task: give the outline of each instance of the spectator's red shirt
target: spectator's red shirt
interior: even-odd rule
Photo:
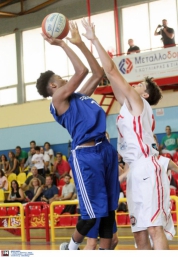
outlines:
[[[63,160],[61,160],[61,162],[57,164],[56,169],[58,172],[60,176],[67,172],[68,173],[69,173],[71,168],[70,167],[69,163],[67,161]]]

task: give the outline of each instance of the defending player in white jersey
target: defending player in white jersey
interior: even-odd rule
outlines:
[[[83,35],[93,43],[99,55],[103,67],[107,76],[110,81],[115,97],[122,106],[118,119],[117,124],[119,132],[119,152],[125,162],[129,164],[129,172],[127,178],[127,195],[130,218],[135,239],[138,249],[151,249],[150,242],[148,236],[149,233],[153,241],[154,249],[169,249],[168,243],[163,228],[166,223],[168,214],[169,202],[165,202],[169,193],[167,188],[166,179],[157,160],[158,151],[153,148],[154,142],[152,130],[153,130],[154,124],[152,111],[150,105],[156,105],[162,97],[161,90],[151,78],[148,78],[144,81],[133,87],[130,86],[120,73],[112,60],[102,46],[95,34],[94,25],[83,20],[83,25],[85,28],[87,33]]]

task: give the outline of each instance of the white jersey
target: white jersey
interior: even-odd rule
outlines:
[[[155,143],[153,136],[153,131],[155,126],[155,122],[153,114],[152,109],[146,100],[142,98],[144,106],[143,110],[141,115],[137,116],[133,116],[129,111],[125,103],[123,105],[117,118],[118,140],[118,150],[119,154],[123,157],[124,162],[129,164],[136,160],[140,159],[143,155],[146,159],[149,156],[158,155],[158,151],[154,149]]]

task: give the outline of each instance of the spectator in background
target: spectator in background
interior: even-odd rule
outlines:
[[[71,168],[70,167],[69,163],[66,161],[62,159],[62,152],[61,154],[60,152],[56,154],[56,161],[54,162],[53,171],[58,179],[59,180],[65,177],[66,174],[69,174]]]
[[[0,169],[4,171],[6,174],[6,170],[7,172],[9,168],[9,161],[8,163],[6,155],[2,154],[0,158]]]
[[[140,48],[134,44],[134,40],[133,39],[129,39],[128,42],[128,43],[130,47],[127,52],[127,54],[139,53],[140,52]]]
[[[50,174],[50,159],[49,155],[44,153],[44,151],[43,147],[40,147],[40,153],[43,154],[44,168],[44,175],[49,174]]]
[[[161,153],[168,153],[172,155],[172,157],[178,148],[178,135],[176,134],[171,133],[171,128],[170,126],[166,126],[166,136],[163,137],[161,142],[160,149]]]
[[[25,193],[28,198],[31,202],[34,202],[41,201],[41,200],[43,189],[41,186],[41,182],[38,178],[34,178],[30,181],[29,186],[29,191],[28,189]]]
[[[8,190],[8,181],[6,177],[4,172],[0,169],[0,189],[4,190],[4,191]]]
[[[19,163],[15,156],[15,155],[11,150],[9,153],[9,170],[7,172],[8,176],[10,173],[15,173],[17,176],[20,172],[19,167]]]
[[[28,167],[27,173],[30,172],[31,169],[34,165],[32,161],[32,159],[33,155],[37,152],[35,152],[35,148],[33,147],[31,147],[30,151],[30,155],[29,153],[28,158],[25,163],[23,169],[22,167],[22,172],[24,172],[24,170]]]
[[[23,185],[22,184],[22,189],[26,189],[24,188],[29,185],[30,181],[34,178],[38,178],[41,182],[42,186],[43,185],[45,184],[45,180],[43,176],[39,175],[38,172],[37,168],[34,166],[31,168],[32,175],[28,177]]]
[[[77,197],[76,192],[75,185],[71,183],[70,182],[71,176],[68,174],[66,174],[64,178],[65,184],[62,189],[62,194],[59,198],[58,200],[60,201],[71,200],[77,199],[75,198]],[[75,214],[76,212],[76,205],[66,205],[64,209],[61,214],[66,212],[71,214]]]
[[[43,159],[44,155],[40,153],[40,148],[41,147],[37,146],[35,148],[35,154],[33,155],[31,160],[33,164],[38,170],[38,174],[44,176],[44,164]]]
[[[22,189],[19,186],[17,181],[16,180],[12,180],[11,183],[11,191],[8,196],[7,200],[4,202],[9,203],[16,202],[23,203],[25,199],[24,193]]]
[[[58,188],[54,185],[53,184],[53,180],[52,176],[48,175],[47,177],[46,175],[46,181],[45,186],[43,190],[43,196],[41,197],[41,201],[43,201],[47,203],[50,203],[56,200],[58,196]]]
[[[36,146],[36,143],[33,139],[30,143],[30,149],[33,148],[37,147]],[[31,154],[31,151],[28,152],[28,158]]]
[[[19,162],[20,167],[22,168],[24,166],[25,162],[28,157],[27,151],[26,153],[24,150],[22,150],[20,146],[18,146],[16,147],[16,151],[15,155],[17,159]]]
[[[174,30],[173,28],[169,28],[167,25],[167,20],[165,19],[162,20],[162,25],[158,25],[154,33],[155,36],[160,35],[162,36],[161,40],[163,41],[164,48],[169,47],[175,46],[175,39]],[[158,28],[160,29],[158,32]]]
[[[51,146],[49,142],[45,142],[44,146],[45,152],[44,150],[44,154],[48,154],[50,158],[50,161],[49,168],[51,172],[51,167],[53,166],[54,162],[54,154],[53,149],[50,148]]]

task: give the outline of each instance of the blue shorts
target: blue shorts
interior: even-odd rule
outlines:
[[[85,147],[72,150],[72,154],[69,160],[71,166],[76,187],[79,200],[80,206],[81,215],[82,219],[86,219],[99,218],[108,216],[108,212],[114,210],[118,209],[119,189],[120,189],[118,179],[118,157],[117,152],[111,144],[105,139],[100,143],[91,147]]]
[[[97,219],[95,224],[90,230],[86,236],[90,238],[97,238],[99,235],[99,231],[100,219],[101,218]],[[117,232],[117,229],[116,222],[115,220],[113,227],[113,234]]]

